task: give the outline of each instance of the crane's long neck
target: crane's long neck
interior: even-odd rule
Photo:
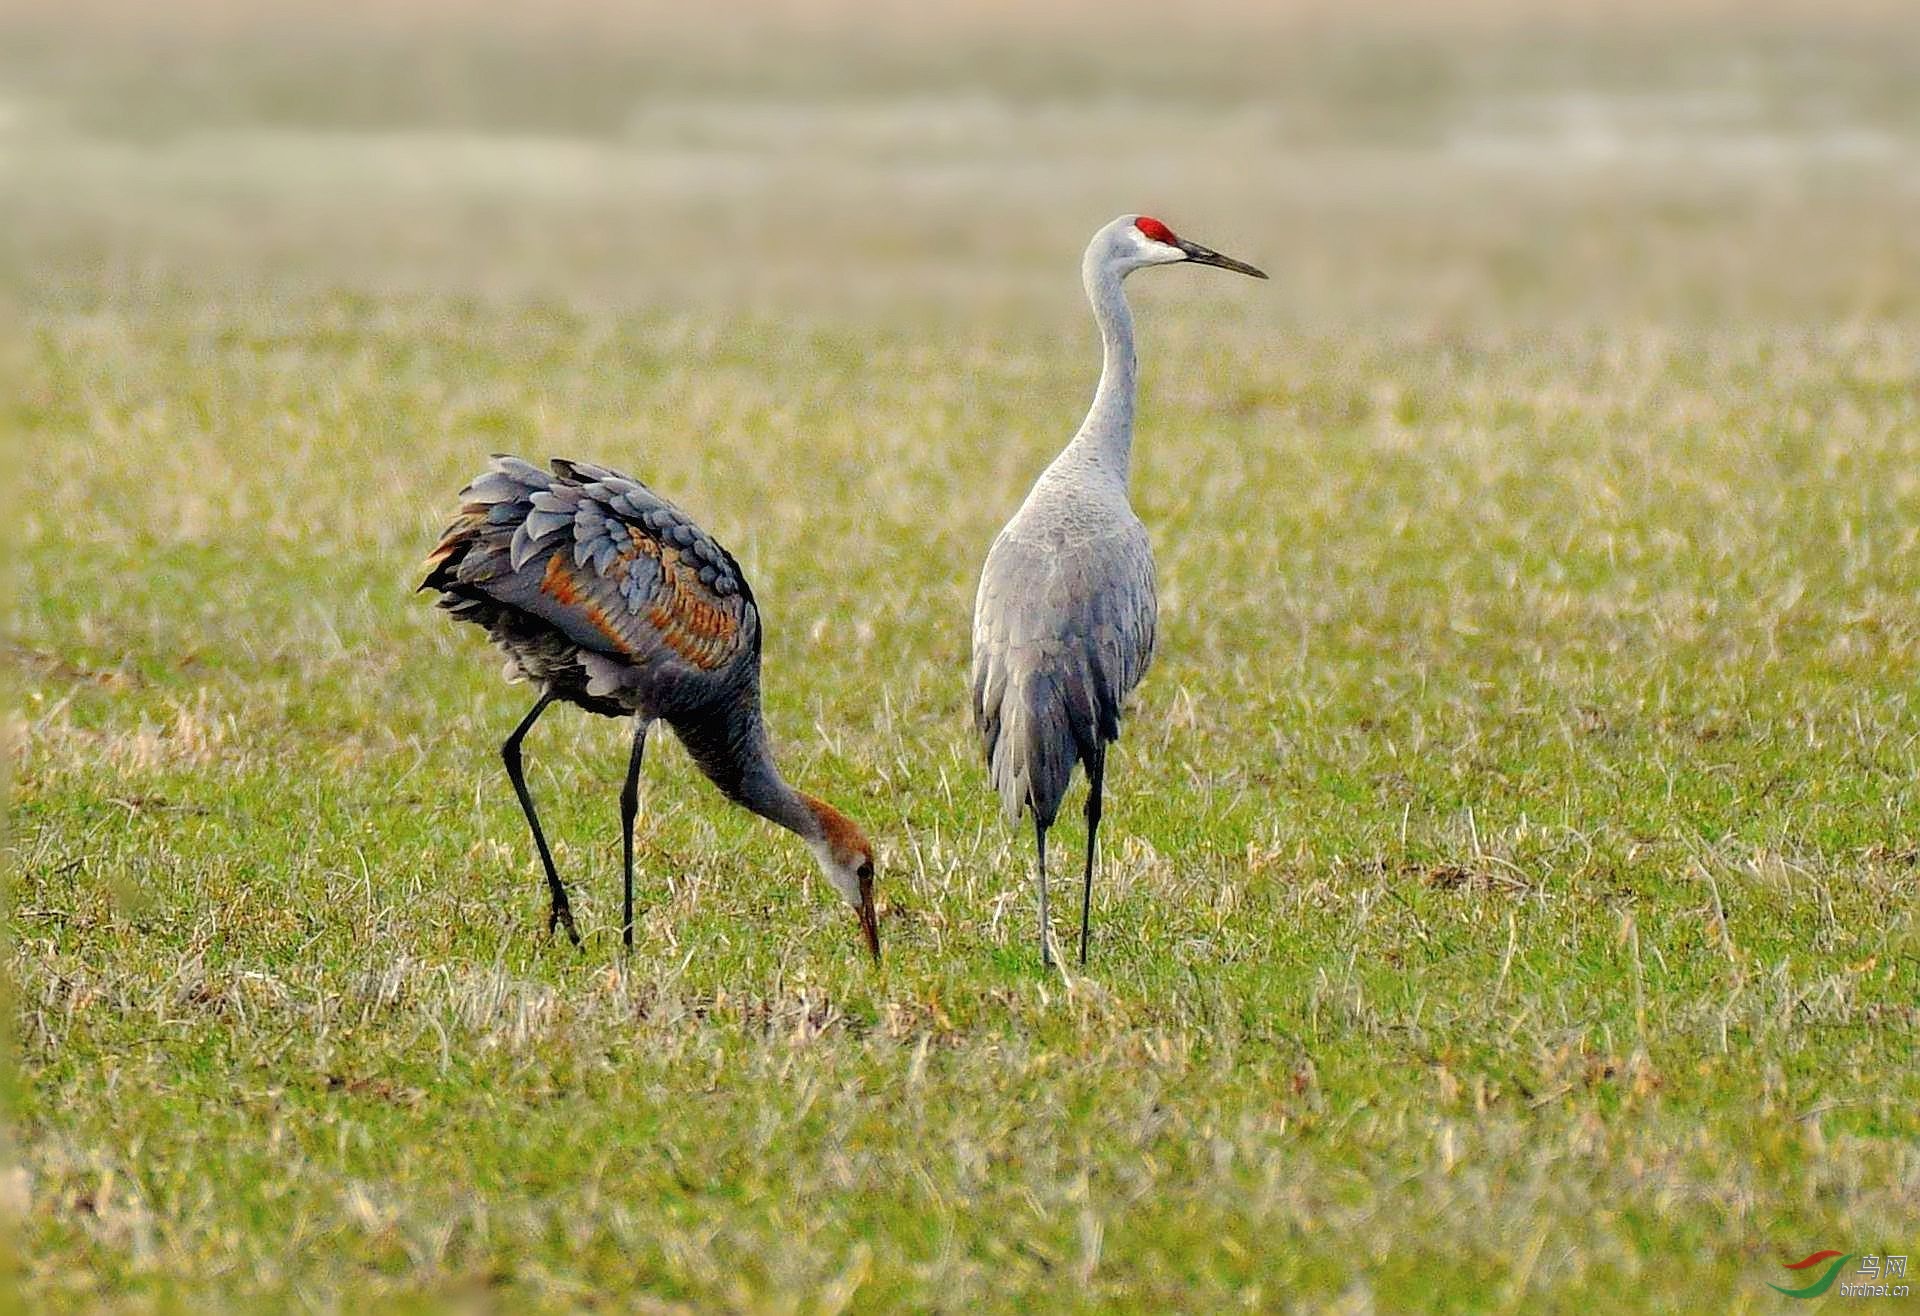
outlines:
[[[1137,366],[1131,313],[1123,292],[1121,275],[1090,251],[1083,268],[1083,281],[1101,333],[1103,348],[1102,374],[1088,415],[1063,456],[1113,477],[1124,487],[1128,481],[1134,421]]]
[[[784,779],[776,763],[755,688],[748,696],[725,702],[721,707],[674,722],[675,731],[700,770],[732,801],[789,830],[816,847],[823,839],[823,829],[813,802]]]

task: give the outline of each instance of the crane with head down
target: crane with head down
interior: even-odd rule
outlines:
[[[536,703],[502,745],[502,757],[544,869],[550,896],[548,931],[561,925],[577,946],[581,939],[522,772],[521,742],[551,702],[568,702],[601,716],[633,718],[631,753],[621,798],[624,882],[622,942],[631,951],[634,913],[634,826],[644,745],[653,722],[667,722],[699,768],[730,800],[802,837],[835,890],[853,907],[872,956],[881,954],[873,894],[874,850],[858,826],[832,806],[789,785],[776,765],[761,708],[761,615],[736,559],[678,508],[639,481],[598,466],[556,459],[547,472],[510,456],[500,456],[462,492],[460,510],[428,559],[424,584],[454,617],[481,626],[507,655],[508,679],[530,679],[542,690]]]
[[[1157,614],[1153,559],[1146,531],[1130,505],[1128,494],[1137,369],[1132,320],[1121,282],[1138,268],[1185,262],[1266,278],[1260,270],[1183,239],[1156,218],[1127,214],[1097,231],[1082,260],[1083,281],[1103,339],[1103,369],[1091,408],[1076,435],[1043,473],[989,550],[978,588],[973,625],[972,702],[991,777],[1010,822],[1030,812],[1035,830],[1042,958],[1051,964],[1045,843],[1078,763],[1088,776],[1086,848],[1079,959],[1087,959],[1091,895],[1107,746],[1118,739],[1123,705],[1152,660]]]

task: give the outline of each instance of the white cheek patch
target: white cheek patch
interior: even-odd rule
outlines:
[[[1137,229],[1130,229],[1132,255],[1124,257],[1132,269],[1183,261],[1187,259],[1186,253],[1179,248],[1148,237]]]
[[[841,897],[851,905],[858,906],[859,902],[858,881],[847,869],[835,860],[830,844],[824,839],[808,843],[822,872]]]

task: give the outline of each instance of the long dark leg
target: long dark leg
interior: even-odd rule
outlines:
[[[580,946],[581,939],[572,916],[565,889],[558,875],[522,771],[521,742],[555,696],[549,692],[544,694],[502,745],[501,752],[510,780],[531,830],[547,879],[550,895],[549,936],[556,924],[563,926],[574,944]]]
[[[631,953],[633,942],[634,903],[633,896],[634,848],[634,828],[638,807],[638,780],[642,764],[644,746],[650,723],[636,717],[629,767],[620,799],[623,842],[623,868],[624,872],[622,933],[624,950]]]
[[[1091,889],[1095,865],[1098,826],[1101,819],[1105,745],[1101,744],[1088,764],[1089,788],[1085,812],[1087,824],[1087,833],[1079,958],[1082,968],[1087,964],[1089,937]]]
[[[1052,963],[1049,933],[1050,929],[1048,902],[1046,859],[1046,828],[1036,813],[1035,824],[1038,864],[1039,921],[1043,966],[1050,967]]]

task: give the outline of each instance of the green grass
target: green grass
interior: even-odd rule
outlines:
[[[0,1169],[12,1282],[32,1309],[1461,1310],[1777,1310],[1781,1263],[1815,1250],[1920,1253],[1920,749],[1920,203],[1911,35],[1860,6],[1717,33],[1640,14],[1598,52],[1549,24],[1409,38],[1432,77],[1312,27],[1356,62],[1262,100],[1262,52],[1304,68],[1285,23],[1176,42],[1136,100],[1113,97],[1148,48],[981,20],[943,45],[909,25],[863,29],[885,67],[826,89],[832,28],[794,61],[748,42],[709,89],[666,81],[638,128],[602,123],[652,49],[638,30],[530,48],[531,85],[474,109],[502,35],[484,23],[335,34],[380,51],[356,100],[259,32],[195,75],[44,18],[1,59],[0,294],[1,437],[14,469],[4,673],[18,695],[10,834],[11,1165]],[[495,750],[532,696],[411,587],[456,489],[498,449],[601,460],[655,481],[737,552],[764,606],[769,710],[791,775],[864,821],[881,849],[886,965],[863,963],[855,927],[793,840],[723,804],[664,736],[644,782],[636,954],[617,954],[619,726],[558,710],[529,741],[530,774],[589,943],[580,954],[543,936],[544,891]],[[1087,233],[1122,209],[1145,209],[1274,273],[1269,286],[1174,269],[1133,282],[1145,366],[1134,494],[1161,564],[1161,647],[1114,763],[1091,966],[1039,970],[1027,840],[992,807],[965,712],[968,617],[979,558],[1085,406],[1098,354],[1073,272]],[[1532,100],[1556,76],[1621,122],[1625,149],[1586,156]],[[1343,116],[1358,69],[1388,80],[1421,131]],[[1059,832],[1059,907],[1077,900],[1077,795]],[[1086,75],[1036,106],[1031,80],[1058,66]],[[1733,95],[1702,124],[1677,94]],[[442,81],[402,76],[430,48]]]

